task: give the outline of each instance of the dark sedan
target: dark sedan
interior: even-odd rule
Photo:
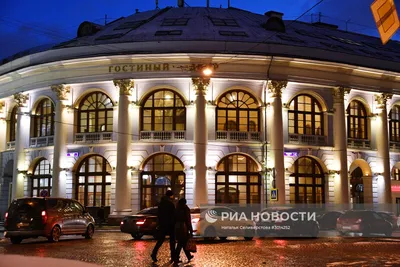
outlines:
[[[337,211],[325,211],[327,212],[322,212],[317,215],[317,220],[319,224],[320,229],[323,230],[329,230],[336,229],[337,218],[338,219],[342,214],[343,216],[343,212]]]
[[[145,235],[149,235],[154,236],[156,235],[157,221],[158,207],[150,207],[152,208],[147,208],[140,211],[135,215],[132,215],[124,217],[120,225],[121,232],[128,233],[132,235],[135,240],[139,240]]]

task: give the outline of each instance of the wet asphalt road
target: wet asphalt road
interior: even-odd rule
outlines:
[[[391,238],[377,237],[373,238],[351,237],[332,237],[330,238],[306,239],[286,239],[268,238],[262,239],[256,238],[251,241],[244,241],[239,238],[229,239],[224,242],[218,241],[206,242],[198,240],[198,250],[192,263],[185,263],[186,259],[182,252],[181,258],[184,262],[179,266],[250,266],[254,267],[259,266],[400,266],[400,238]],[[132,240],[131,236],[117,231],[97,232],[92,240],[86,240],[82,237],[78,236],[62,237],[59,243],[49,243],[43,238],[25,240],[19,245],[13,245],[6,239],[0,239],[0,254],[16,254],[32,256],[63,258],[95,263],[105,266],[121,267],[128,266],[173,266],[168,263],[169,255],[167,241],[161,248],[158,256],[159,262],[153,265],[149,255],[156,242],[150,238],[139,241]]]

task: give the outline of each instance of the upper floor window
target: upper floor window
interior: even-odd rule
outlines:
[[[17,114],[18,108],[16,105],[12,110],[10,115],[9,124],[9,140],[10,142],[15,141],[16,137],[17,119]]]
[[[52,182],[51,167],[50,163],[47,159],[43,158],[36,164],[33,171],[33,175],[31,177],[31,196],[36,197],[48,197],[52,195]]]
[[[217,131],[230,131],[253,132],[259,132],[259,109],[258,102],[255,97],[244,91],[240,90],[234,90],[226,93],[219,98],[216,110],[217,114]]]
[[[80,103],[78,111],[78,133],[93,132],[111,132],[113,127],[113,104],[111,99],[105,94],[101,92],[94,92],[85,96]]]
[[[397,181],[400,181],[400,169],[396,167],[393,169],[393,179]]]
[[[171,90],[166,89],[162,89],[151,94],[143,101],[142,108],[142,116],[141,127],[142,131],[181,131],[185,130],[186,122],[186,111],[184,99],[180,95],[175,92]]]
[[[357,100],[352,100],[354,101],[351,101],[347,109],[347,120],[348,138],[361,139],[368,139],[368,135],[367,131],[368,127],[368,120],[367,113],[365,107],[361,102]]]
[[[292,134],[317,135],[324,135],[323,122],[323,114],[322,110],[321,105],[315,98],[309,95],[302,94],[297,96],[290,102],[289,117],[289,133]]]
[[[54,106],[53,102],[49,99],[42,99],[38,104],[33,117],[33,136],[36,137],[50,136],[54,135]]]
[[[389,131],[390,141],[395,142],[400,142],[400,105],[394,105],[389,114]]]

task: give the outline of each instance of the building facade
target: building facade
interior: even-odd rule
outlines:
[[[289,28],[278,13],[254,14],[238,9],[188,8],[182,7],[143,12],[118,20],[96,30],[87,29],[88,22],[82,23],[76,39],[48,50],[14,59],[0,66],[0,143],[1,211],[3,215],[11,198],[29,196],[59,196],[77,199],[93,212],[104,206],[108,216],[116,218],[156,204],[167,189],[172,189],[177,197],[186,197],[190,206],[219,203],[288,203],[400,203],[400,75],[398,43],[394,42],[385,47],[387,55],[378,55],[374,49],[382,51],[377,38],[342,32],[329,25],[298,23]],[[200,28],[197,22],[203,13],[205,32],[190,33]],[[205,68],[213,73],[203,74]]]

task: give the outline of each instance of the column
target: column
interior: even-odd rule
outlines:
[[[208,134],[206,116],[206,101],[205,97],[206,93],[210,80],[209,78],[193,78],[192,81],[194,86],[196,97],[195,104],[196,110],[194,134],[194,143],[195,165],[194,200],[193,205],[203,205],[208,203],[207,184],[207,180],[206,176],[207,172],[206,161],[206,155],[208,138]]]
[[[345,92],[349,92],[349,89],[342,87],[337,87],[332,90],[333,100],[333,105],[334,111],[333,122],[334,154],[334,158],[333,169],[340,172],[337,178],[336,176],[334,187],[334,200],[335,204],[344,204],[349,203],[349,183],[347,161],[347,143],[346,120],[344,101],[344,96]]]
[[[287,81],[270,81],[268,85],[268,90],[270,94],[271,100],[271,112],[270,117],[271,125],[268,127],[275,130],[270,131],[271,145],[271,151],[268,156],[272,158],[273,166],[275,169],[275,186],[278,190],[278,199],[275,203],[281,204],[285,204],[285,179],[284,156],[283,127],[282,106],[282,101],[281,97],[283,88],[287,87]]]
[[[51,87],[52,91],[57,95],[57,101],[55,107],[55,119],[54,126],[55,124],[54,143],[53,165],[52,182],[52,196],[57,197],[66,197],[66,170],[68,166],[66,165],[68,161],[66,157],[67,152],[67,135],[68,137],[67,128],[67,119],[66,121],[67,112],[65,106],[65,101],[67,101],[69,97],[70,91],[70,87],[63,84],[53,85]]]
[[[0,137],[0,152],[5,151],[6,149],[7,124],[6,120],[7,116],[6,112],[5,103],[4,101],[0,101],[0,132],[4,134],[1,134]]]
[[[388,129],[387,100],[392,98],[392,94],[380,94],[375,96],[375,100],[377,103],[377,107],[378,115],[376,119],[376,134],[377,160],[376,164],[377,168],[375,171],[379,173],[377,182],[378,188],[378,204],[389,204],[392,202],[391,191],[391,185],[390,162],[389,144],[388,135],[389,137]]]
[[[132,122],[129,110],[130,103],[130,99],[135,81],[128,79],[123,79],[121,80],[114,80],[114,84],[119,90],[118,115],[117,151],[116,178],[115,207],[113,214],[115,216],[122,216],[131,213],[132,209],[131,204],[131,175],[128,166],[128,162],[131,151]]]
[[[12,195],[12,199],[17,198],[24,197],[24,181],[27,169],[27,167],[25,164],[25,153],[24,149],[29,143],[29,133],[30,117],[28,111],[28,102],[29,96],[21,93],[14,94],[14,99],[17,104],[18,108],[17,115],[17,123],[15,143],[14,158],[13,176]]]

